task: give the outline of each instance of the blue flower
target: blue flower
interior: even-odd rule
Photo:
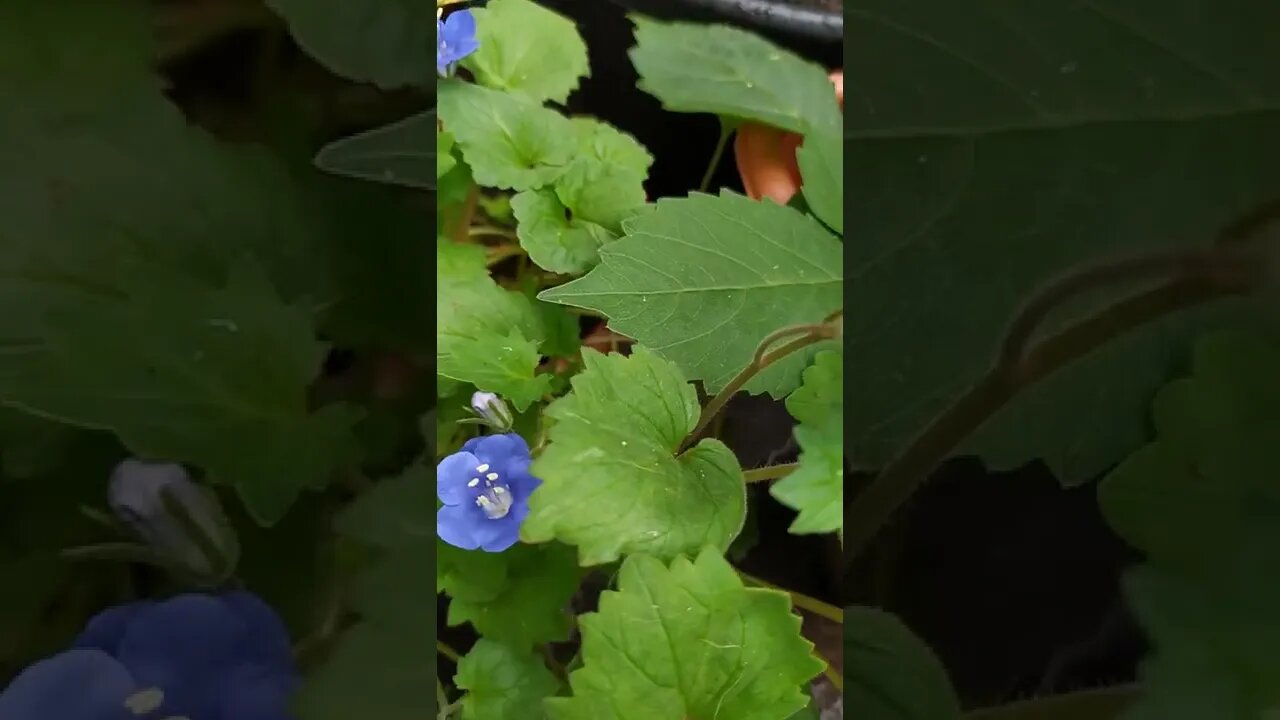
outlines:
[[[437,67],[439,75],[446,76],[453,65],[477,50],[479,46],[476,36],[476,21],[470,10],[461,10],[451,14],[444,20],[437,19]]]
[[[28,667],[0,695],[0,718],[8,720],[158,720],[179,717],[195,720],[290,720],[289,701],[299,682],[292,658],[287,631],[276,614],[258,598],[242,591],[217,596],[186,594],[161,602],[136,602],[109,609],[93,618],[70,650]]]
[[[489,552],[501,552],[518,542],[520,525],[528,514],[528,497],[542,482],[529,474],[530,450],[524,440],[517,434],[487,435],[468,441],[460,451],[443,459],[437,467],[437,494],[444,507],[439,509],[437,517],[437,535],[451,545],[467,550],[482,549]]]

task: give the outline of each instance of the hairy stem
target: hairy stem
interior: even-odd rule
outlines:
[[[709,188],[715,172],[721,161],[729,139],[734,130],[733,126],[721,119],[719,136],[711,158],[699,185],[699,192],[707,192]]]
[[[504,245],[493,248],[487,253],[486,264],[487,267],[492,267],[511,257],[523,255],[525,251],[520,245]]]
[[[437,651],[446,658],[456,664],[460,661],[460,655],[453,649],[442,641],[437,640]]]
[[[1201,264],[1179,265],[1183,274],[1151,290],[1133,295],[1025,349],[1025,344],[1034,334],[1036,324],[1022,318],[1043,318],[1048,312],[1037,307],[1020,315],[1002,346],[998,361],[989,371],[922,430],[853,501],[846,522],[846,558],[849,563],[859,555],[891,515],[919,488],[933,469],[965,439],[1020,392],[1128,331],[1183,309],[1217,299],[1250,293],[1261,283],[1256,255],[1221,251],[1211,258],[1203,255]],[[1144,265],[1131,266],[1139,278],[1151,273]],[[1051,290],[1045,296],[1068,297],[1059,291]],[[1112,282],[1109,272],[1095,275]]]
[[[495,226],[481,225],[474,225],[468,228],[468,237],[482,237],[487,236],[508,238],[512,240],[517,240],[518,236],[514,230]]]
[[[744,471],[744,481],[748,484],[759,482],[766,482],[784,477],[797,469],[798,463],[783,464],[763,467]]]
[[[738,570],[739,576],[745,581],[751,584],[787,593],[791,598],[794,606],[836,623],[843,625],[843,613],[842,609],[801,593],[778,586]]]
[[[1210,249],[1195,250],[1133,256],[1093,265],[1071,271],[1059,278],[1048,283],[1024,304],[1007,331],[1001,347],[999,365],[1014,367],[1023,360],[1023,353],[1039,327],[1052,311],[1081,294],[1116,284],[1127,284],[1147,278],[1159,279],[1193,275],[1197,268],[1215,260],[1216,252]]]
[[[801,349],[834,337],[838,332],[833,324],[824,323],[816,325],[807,325],[785,328],[771,333],[758,345],[752,361],[741,371],[703,408],[699,422],[680,447],[679,452],[686,450],[698,441],[707,428],[732,397],[760,372],[775,362]],[[768,350],[773,344],[783,338],[790,337],[798,333],[804,334],[773,350]]]

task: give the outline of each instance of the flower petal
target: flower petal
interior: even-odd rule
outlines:
[[[74,647],[95,648],[114,656],[118,651],[119,646],[130,624],[139,613],[155,604],[149,601],[139,601],[108,608],[91,618],[82,632],[72,643]]]
[[[229,606],[218,598],[199,594],[186,594],[156,604],[140,613],[131,623],[120,645],[117,657],[142,687],[159,687],[165,691],[164,711],[172,715],[199,717],[205,708],[217,706],[217,688],[209,681],[239,663],[241,650],[249,640],[250,625]]]
[[[220,596],[220,600],[228,606],[247,626],[247,634],[236,656],[241,660],[261,663],[286,673],[293,673],[293,657],[289,634],[284,622],[274,610],[254,594],[242,591],[233,591]]]
[[[504,467],[514,459],[529,459],[530,451],[528,444],[520,435],[513,433],[484,436],[471,452],[483,462],[496,467]]]
[[[448,506],[462,505],[470,502],[472,496],[467,487],[467,483],[476,476],[476,468],[482,462],[475,454],[465,451],[452,454],[441,461],[437,466],[437,495],[441,502]]]
[[[271,668],[255,665],[242,665],[216,679],[219,686],[217,715],[211,708],[208,715],[223,720],[287,720],[293,717],[290,711],[290,701],[298,683],[294,677],[277,673]]]
[[[138,687],[125,668],[113,658],[100,650],[92,648],[75,648],[27,667],[0,695],[0,717],[9,720],[138,720],[125,704],[125,700],[135,693]]]
[[[473,550],[479,547],[479,543],[473,536],[476,524],[485,520],[484,515],[470,505],[456,505],[440,508],[437,514],[437,535],[446,543],[465,550]]]
[[[474,535],[479,544],[480,548],[487,552],[501,552],[511,547],[519,541],[519,533],[520,527],[529,511],[527,503],[520,503],[512,506],[510,512],[502,518],[491,520],[487,519],[476,528]]]
[[[477,25],[474,15],[466,9],[452,12],[445,20],[445,30],[448,35],[451,44],[457,44],[466,39],[474,40],[477,30]]]
[[[527,472],[527,463],[523,472],[509,472],[504,478],[510,488],[516,503],[526,503],[531,495],[542,483],[540,479]]]

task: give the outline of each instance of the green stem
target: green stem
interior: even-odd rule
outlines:
[[[833,665],[815,651],[815,653],[825,664],[823,673],[834,686],[839,691],[843,694],[843,678],[841,674],[836,671]]]
[[[505,245],[493,249],[489,252],[486,261],[486,267],[491,267],[511,257],[525,254],[524,249],[518,245]]]
[[[741,371],[704,407],[698,424],[681,445],[680,452],[686,450],[697,442],[717,415],[735,394],[760,372],[775,362],[801,349],[831,338],[835,333],[834,327],[825,323],[818,325],[808,325],[784,328],[768,335],[758,346],[752,361]],[[795,335],[798,331],[805,334],[771,351],[767,349],[779,339]]]
[[[503,237],[515,240],[518,238],[514,230],[493,226],[476,225],[469,228],[468,233],[470,237],[486,236]]]
[[[699,192],[707,192],[709,188],[715,172],[721,161],[729,139],[734,130],[733,126],[722,119],[720,125],[720,133],[712,156],[701,181],[699,185]]]
[[[1193,268],[1192,275],[1171,280],[1152,290],[1133,295],[1049,337],[1026,350],[1009,350],[1018,344],[1006,342],[998,360],[989,371],[922,430],[853,501],[846,520],[845,555],[847,564],[856,559],[891,515],[921,486],[935,468],[964,440],[1020,392],[1125,333],[1174,312],[1220,298],[1250,293],[1261,281],[1256,258],[1234,253],[1224,253],[1214,263]],[[1010,357],[1021,358],[1009,365]]]
[[[562,680],[568,680],[568,675],[565,666],[557,661],[549,645],[542,645],[543,654],[545,658],[547,666],[552,670],[554,674]]]
[[[447,710],[449,706],[448,698],[441,681],[437,677],[436,690],[437,712],[437,719],[440,720],[447,717]]]
[[[456,664],[461,661],[460,655],[453,649],[442,641],[437,640],[437,649],[439,653],[449,660]]]
[[[791,598],[794,606],[805,610],[838,624],[843,625],[843,610],[839,608],[807,595],[778,586],[739,570],[737,571],[740,577],[746,582],[763,587],[787,593]]]
[[[799,463],[789,463],[747,470],[743,473],[745,483],[749,484],[759,482],[765,482],[781,478],[789,474],[797,469]]]

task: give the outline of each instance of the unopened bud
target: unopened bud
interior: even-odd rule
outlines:
[[[111,478],[108,493],[110,506],[118,518],[129,526],[147,546],[176,570],[190,575],[201,581],[216,584],[230,577],[238,561],[239,549],[237,538],[212,492],[192,482],[185,469],[177,464],[148,463],[131,459],[119,463]]]
[[[483,392],[475,392],[471,399],[471,410],[498,432],[507,432],[512,429],[514,418],[508,406],[497,393]]]

